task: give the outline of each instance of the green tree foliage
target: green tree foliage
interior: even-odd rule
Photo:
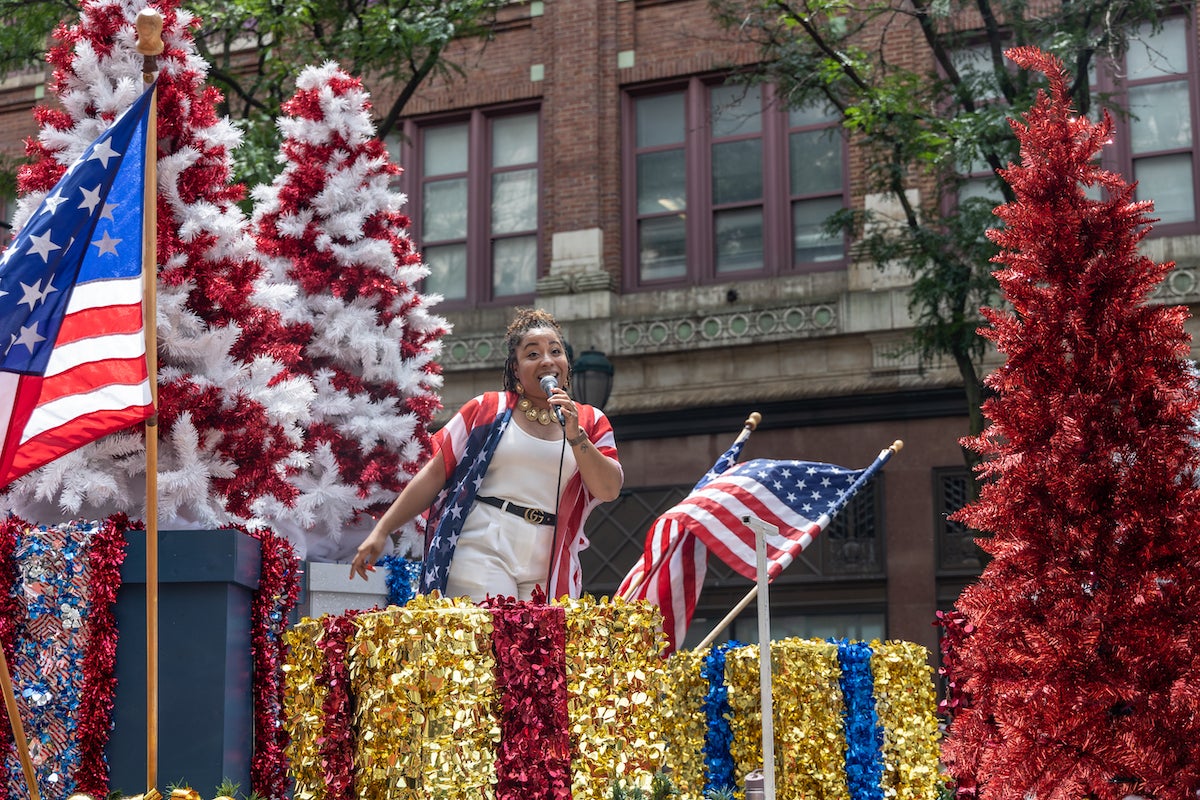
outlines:
[[[278,169],[273,159],[279,143],[275,123],[281,104],[294,92],[293,80],[303,67],[335,60],[346,72],[362,77],[377,104],[377,132],[381,140],[393,131],[406,103],[429,76],[459,72],[459,66],[447,57],[447,48],[456,38],[487,41],[498,9],[508,0],[195,0],[184,7],[200,19],[195,38],[198,51],[211,64],[210,79],[225,95],[223,111],[240,124],[246,136],[235,157],[236,178],[249,184],[268,183]],[[75,21],[79,4],[68,0],[0,0],[0,77],[42,61],[51,32],[60,21]]]
[[[998,300],[990,259],[997,251],[983,233],[998,224],[990,212],[997,204],[1013,200],[1011,189],[997,178],[970,185],[969,198],[947,207],[965,185],[964,174],[992,174],[1017,157],[1017,143],[1007,121],[1031,107],[1038,77],[1015,69],[1002,56],[1008,47],[1031,44],[1062,59],[1077,78],[1069,90],[1076,111],[1090,113],[1109,99],[1090,96],[1087,75],[1108,57],[1121,55],[1139,30],[1153,30],[1170,4],[1161,0],[1075,0],[1066,3],[1033,4],[1020,0],[909,0],[709,0],[714,14],[726,28],[757,46],[761,61],[748,77],[772,82],[789,108],[822,103],[836,110],[855,147],[863,148],[864,192],[883,197],[900,212],[888,220],[862,208],[844,211],[830,220],[831,230],[850,232],[856,245],[855,257],[881,265],[902,265],[911,276],[910,310],[916,322],[912,346],[925,363],[945,357],[955,362],[966,388],[972,434],[983,430],[981,360],[987,345],[977,333],[980,307]],[[965,450],[968,464],[978,457]]]

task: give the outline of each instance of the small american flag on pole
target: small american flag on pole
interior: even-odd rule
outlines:
[[[855,470],[820,462],[756,459],[733,466],[716,476],[702,481],[686,498],[658,517],[647,536],[644,557],[626,577],[617,593],[627,599],[647,599],[659,606],[672,651],[684,639],[703,585],[708,550],[742,575],[752,580],[756,577],[755,533],[741,521],[746,515],[778,527],[779,534],[766,540],[769,577],[776,578],[891,457],[893,451],[886,448],[868,468]]]
[[[146,356],[143,314],[142,234],[147,121],[153,90],[152,86],[76,159],[0,257],[0,478],[0,487],[87,443],[145,420],[153,411]]]

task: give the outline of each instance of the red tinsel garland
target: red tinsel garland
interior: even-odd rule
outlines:
[[[115,670],[118,635],[115,612],[117,594],[122,584],[120,569],[125,557],[125,531],[131,528],[143,529],[142,523],[131,526],[126,515],[119,513],[110,517],[92,534],[88,547],[88,568],[91,596],[89,602],[88,633],[83,656],[83,677],[76,723],[76,735],[79,743],[80,763],[74,776],[77,791],[93,796],[102,796],[108,791],[109,771],[105,751],[110,737],[117,684]]]
[[[565,607],[545,605],[544,598],[535,597],[532,602],[518,602],[512,598],[496,598],[483,602],[493,617],[492,645],[494,657],[501,735],[496,754],[496,800],[570,800],[572,780],[565,661],[566,621]]]
[[[945,679],[945,697],[939,704],[939,710],[946,718],[948,723],[952,724],[956,715],[970,707],[970,697],[956,676],[961,674],[961,655],[969,637],[976,630],[967,616],[958,610],[946,611],[938,610],[936,614],[936,620],[933,624],[941,628],[940,645],[943,660],[937,672]],[[957,774],[955,793],[956,800],[973,800],[978,797],[978,786],[975,776],[964,770],[954,770]]]
[[[320,674],[315,681],[327,689],[322,706],[325,723],[324,735],[319,751],[321,758],[327,800],[352,800],[356,797],[353,775],[355,746],[351,722],[354,716],[350,686],[348,650],[355,631],[353,619],[359,612],[351,610],[340,616],[328,615],[321,620],[324,630],[321,646],[323,656]]]
[[[251,764],[251,790],[269,800],[280,800],[289,796],[286,751],[289,735],[282,719],[284,684],[282,670],[286,649],[282,638],[299,593],[299,562],[290,543],[270,530],[264,529],[248,533],[260,541],[261,574],[251,607],[252,690],[254,701],[254,752]]]

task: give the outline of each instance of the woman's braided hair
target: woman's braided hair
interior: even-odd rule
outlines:
[[[541,309],[518,308],[512,321],[507,328],[506,335],[507,354],[504,371],[503,382],[506,391],[516,392],[517,380],[517,349],[523,339],[530,330],[543,328],[555,331],[566,352],[565,338],[557,321],[551,314]]]

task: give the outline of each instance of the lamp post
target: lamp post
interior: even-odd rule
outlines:
[[[590,349],[582,352],[573,365],[573,376],[572,381],[575,397],[586,404],[602,409],[609,398],[612,388],[614,369],[612,364],[601,351]]]

